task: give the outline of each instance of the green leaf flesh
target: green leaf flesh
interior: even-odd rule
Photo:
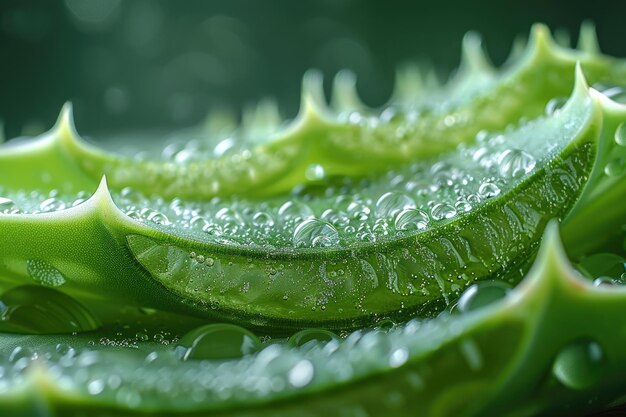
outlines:
[[[613,140],[614,132],[607,132],[608,138],[598,137],[603,117],[601,100],[590,95],[581,72],[572,98],[563,109],[477,144],[460,147],[436,160],[450,169],[442,169],[446,181],[465,179],[466,187],[426,182],[423,193],[412,199],[401,193],[409,183],[422,182],[433,174],[431,161],[416,165],[399,174],[410,179],[397,182],[400,204],[387,204],[384,191],[389,191],[388,176],[353,187],[349,194],[362,196],[369,212],[383,211],[382,216],[370,225],[373,241],[359,241],[346,232],[340,233],[329,221],[297,219],[298,226],[278,217],[275,225],[255,230],[266,240],[259,240],[243,220],[242,232],[231,231],[225,237],[193,232],[184,214],[193,210],[179,201],[169,203],[171,219],[153,211],[143,223],[133,220],[117,207],[104,182],[94,197],[71,208],[43,213],[52,200],[62,208],[71,204],[58,196],[38,202],[32,193],[21,199],[19,193],[12,197],[26,212],[0,216],[5,233],[1,239],[5,281],[15,284],[33,282],[25,268],[29,259],[46,259],[67,279],[61,290],[69,294],[113,297],[124,304],[195,314],[201,317],[239,322],[258,328],[297,329],[308,327],[355,328],[387,318],[397,319],[435,314],[475,280],[503,278],[507,270],[519,267],[531,256],[548,219],[566,217],[584,187],[593,166],[598,144]],[[427,214],[428,224],[416,230],[398,229],[398,220],[407,206]],[[289,198],[289,202],[311,206],[319,217],[329,207],[327,194],[317,197],[313,194]],[[231,199],[206,218],[216,219],[223,210],[259,211],[258,203]],[[323,228],[306,237],[304,247],[299,247],[298,228],[309,221]],[[126,213],[138,211],[128,193],[116,197]],[[466,212],[456,208],[472,195],[479,201]],[[261,206],[268,213],[284,205],[284,198]],[[328,238],[328,229],[338,238],[316,248],[316,239]],[[152,210],[165,205],[157,200],[144,200],[142,205]],[[437,216],[437,206],[453,208],[453,216]],[[512,151],[531,159],[507,159]],[[395,226],[376,227],[395,217]],[[28,250],[15,239],[29,240]],[[527,173],[523,161],[533,161]],[[27,206],[29,200],[35,200],[34,209]],[[98,277],[114,275],[105,281]],[[475,157],[486,153],[487,159]]]
[[[35,410],[42,415],[105,415],[234,416],[312,416],[326,413],[413,416],[528,416],[566,414],[574,416],[603,407],[620,398],[619,382],[626,369],[626,357],[621,347],[624,342],[619,317],[623,314],[626,294],[622,287],[594,287],[571,268],[559,241],[556,222],[547,229],[537,261],[522,284],[502,300],[470,312],[428,320],[411,320],[384,332],[379,330],[357,331],[343,339],[296,348],[272,341],[258,353],[227,361],[179,361],[170,347],[153,342],[143,342],[133,349],[94,344],[97,335],[59,336],[2,336],[2,351],[13,352],[12,359],[5,359],[0,384],[0,399],[4,409],[23,413]],[[589,357],[575,348],[582,341],[589,341],[598,351]]]
[[[564,244],[576,261],[599,249],[620,232],[626,151],[626,107],[611,100],[610,88],[588,89],[582,71],[594,83],[624,83],[625,63],[600,55],[592,32],[585,28],[577,52],[555,44],[544,27],[536,26],[528,49],[498,72],[490,68],[474,35],[466,36],[460,73],[444,87],[427,80],[430,75],[409,73],[383,110],[371,110],[358,101],[351,75],[342,72],[335,82],[332,112],[322,106],[319,78],[308,76],[300,116],[283,130],[272,106],[258,108],[234,134],[241,143],[223,155],[214,154],[222,132],[201,144],[200,161],[183,157],[194,149],[151,150],[140,161],[88,145],[77,136],[67,107],[52,132],[37,139],[10,143],[0,149],[0,396],[0,408],[11,416],[72,416],[273,416],[364,415],[493,416],[578,415],[625,402],[621,384],[626,368],[622,323],[626,293],[612,280],[585,281],[566,259],[553,218],[561,219]],[[521,284],[510,292],[501,280],[515,285],[533,258],[543,232],[544,236],[536,261]],[[557,105],[576,79],[574,93],[565,106]],[[221,321],[238,323],[265,335],[261,341],[248,330]],[[103,174],[107,175],[94,195],[90,194]],[[504,299],[483,306],[496,293]],[[484,297],[474,303],[466,301],[477,293]],[[287,340],[278,338],[306,328]]]

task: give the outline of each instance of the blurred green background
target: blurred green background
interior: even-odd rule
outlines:
[[[359,92],[371,106],[383,103],[391,91],[395,69],[398,64],[427,58],[445,75],[458,64],[462,35],[469,30],[476,30],[483,35],[486,48],[495,64],[502,63],[516,34],[528,34],[531,23],[538,21],[569,30],[575,39],[581,22],[589,18],[596,23],[603,51],[615,55],[626,56],[624,29],[626,2],[616,1],[603,3],[584,1],[549,2],[544,0],[459,2],[439,1],[362,1],[352,0],[282,1],[67,0],[33,1],[1,0],[0,66],[1,76],[0,114],[8,137],[40,133],[52,125],[63,102],[74,101],[76,122],[81,133],[95,135],[121,130],[184,126],[199,122],[211,108],[225,107],[237,110],[266,96],[276,96],[285,115],[293,116],[297,110],[301,76],[306,69],[314,67],[323,70],[328,84],[338,69],[349,68],[357,72]]]

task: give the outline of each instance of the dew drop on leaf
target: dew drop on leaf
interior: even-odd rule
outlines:
[[[50,334],[61,333],[69,333],[96,330],[100,325],[88,309],[76,300],[60,291],[45,287],[32,285],[23,285],[9,290],[0,296],[0,312],[1,316],[0,331],[20,333]]]
[[[292,201],[288,201],[281,205],[278,211],[278,215],[284,220],[305,220],[313,217],[313,212],[309,206],[303,203]]]
[[[416,207],[415,201],[411,197],[399,192],[387,192],[380,197],[376,202],[376,213],[379,218],[392,218],[397,213],[403,210]]]
[[[314,366],[309,360],[303,359],[296,363],[291,369],[288,374],[288,380],[291,385],[295,387],[303,387],[309,384],[312,380],[314,376]]]
[[[195,329],[189,332],[182,337],[178,343],[177,352],[179,352],[184,360],[193,359],[230,359],[239,358],[256,352],[260,350],[262,346],[261,342],[258,337],[249,331],[241,327],[230,324],[209,324]]]
[[[486,281],[474,284],[467,288],[460,297],[457,304],[458,310],[463,313],[479,309],[505,297],[511,288],[508,284],[497,281]]]
[[[324,167],[318,164],[313,164],[309,166],[308,166],[305,172],[305,176],[308,180],[313,181],[319,181],[325,178],[325,172]]]
[[[319,343],[327,342],[338,339],[337,335],[329,331],[321,329],[305,329],[296,333],[289,338],[287,343],[291,346],[298,347],[303,345],[308,342],[315,341]]]
[[[430,219],[427,213],[419,209],[412,208],[408,209],[405,209],[401,211],[396,215],[394,223],[397,230],[406,231],[421,230],[426,228]]]
[[[615,137],[614,138],[616,143],[621,146],[626,146],[626,123],[621,123],[617,128],[615,133]]]
[[[522,150],[516,149],[507,149],[498,156],[498,171],[503,177],[512,178],[518,178],[532,171],[536,164],[535,158],[530,154]]]
[[[453,206],[444,203],[440,203],[433,206],[431,210],[431,214],[434,220],[438,220],[449,219],[457,215],[457,210]]]
[[[615,158],[607,163],[604,169],[604,171],[607,176],[614,177],[621,175],[624,171],[626,165],[623,159],[619,158]]]
[[[300,223],[293,232],[293,243],[295,247],[327,247],[339,245],[339,237],[338,232],[333,225],[323,220],[312,218],[314,219],[308,219]]]
[[[557,356],[552,369],[553,374],[559,382],[570,389],[579,390],[587,389],[594,385],[600,380],[604,367],[604,353],[602,348],[597,342],[590,340],[581,340],[570,344],[561,350]]]
[[[0,214],[10,214],[15,213],[19,211],[16,206],[13,200],[4,197],[0,197]]]
[[[554,98],[549,101],[546,105],[545,110],[546,115],[554,115],[558,113],[563,107],[566,103],[568,98],[564,97],[560,97],[558,98]]]
[[[615,281],[610,277],[606,276],[602,276],[593,280],[593,285],[597,287],[602,286],[611,286],[615,285]]]
[[[500,189],[495,183],[487,181],[483,183],[479,186],[478,195],[483,199],[491,198],[496,196],[500,193]]]

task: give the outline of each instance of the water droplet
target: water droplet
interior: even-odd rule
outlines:
[[[312,164],[307,167],[305,172],[305,176],[308,180],[313,181],[319,181],[325,178],[325,172],[323,166],[322,166],[318,164]]]
[[[600,92],[609,98],[614,101],[622,104],[626,104],[626,89],[620,85],[617,85],[613,83],[595,83],[592,87]]]
[[[608,162],[604,169],[605,174],[608,176],[617,176],[621,175],[624,171],[625,165],[624,160],[620,158],[616,158]]]
[[[66,208],[66,206],[64,202],[54,197],[52,197],[45,200],[41,203],[39,208],[43,212],[50,212],[55,211],[62,210]]]
[[[102,379],[96,379],[89,381],[87,384],[87,390],[89,394],[93,395],[97,395],[103,392],[105,387],[105,381]]]
[[[389,358],[389,364],[390,366],[395,368],[403,365],[408,360],[409,354],[407,350],[403,348],[398,348],[392,352]]]
[[[485,182],[480,185],[478,192],[478,195],[483,199],[491,198],[496,196],[500,193],[500,189],[495,183],[491,182]]]
[[[165,214],[162,213],[157,211],[150,211],[146,218],[147,218],[147,220],[152,222],[156,224],[165,225],[170,225],[171,223]]]
[[[99,323],[83,305],[71,297],[59,291],[46,287],[31,285],[24,285],[8,290],[0,296],[0,330],[5,332],[47,334],[80,332],[94,330],[99,327]]]
[[[227,153],[235,148],[236,142],[234,138],[226,138],[219,142],[215,147],[213,151],[214,156],[219,158],[227,154]]]
[[[394,223],[396,229],[404,231],[421,230],[426,228],[430,219],[427,213],[419,209],[410,208],[412,209],[405,209],[399,212],[396,216]]]
[[[293,243],[295,247],[326,247],[338,245],[339,241],[338,231],[328,222],[318,219],[313,218],[304,221],[297,226],[293,234]]]
[[[583,390],[591,387],[597,383],[601,378],[604,367],[604,353],[602,348],[597,342],[589,340],[580,340],[569,345],[560,351],[554,363],[552,371],[557,380],[570,389],[579,390]]]
[[[223,222],[226,226],[244,226],[245,222],[239,213],[231,208],[225,207],[217,211],[215,217]]]
[[[281,218],[285,220],[305,220],[313,217],[313,212],[310,207],[303,203],[291,201],[287,201],[279,207],[278,213]]]
[[[438,220],[449,219],[456,216],[457,212],[455,208],[448,204],[443,203],[435,204],[431,210],[431,214],[434,220]]]
[[[399,192],[387,192],[378,199],[376,203],[376,213],[379,218],[392,218],[400,211],[411,208],[416,208],[415,201],[407,195]]]
[[[298,388],[303,387],[309,384],[312,380],[314,376],[314,366],[310,361],[305,359],[306,360],[301,360],[294,365],[288,374],[288,380],[291,385]]]
[[[507,149],[498,156],[498,168],[499,172],[503,177],[512,178],[518,178],[532,171],[536,164],[535,158],[530,154],[522,150],[516,149]]]
[[[144,198],[143,194],[130,187],[124,187],[120,192],[120,196],[127,200],[131,201],[136,203],[142,201]]]
[[[461,199],[455,203],[455,209],[459,212],[467,212],[471,211],[472,207],[472,206],[469,201]]]
[[[361,201],[353,201],[348,205],[347,209],[347,213],[357,220],[364,221],[368,219],[371,211],[368,205]]]
[[[182,337],[178,343],[179,350],[182,354],[182,359],[186,360],[191,359],[230,359],[239,358],[245,355],[254,353],[260,350],[262,346],[261,341],[251,332],[241,327],[230,324],[211,324],[199,327],[189,332]]]
[[[602,276],[593,280],[593,285],[597,287],[604,286],[613,286],[616,284],[614,280],[610,277],[606,276]]]
[[[135,338],[140,341],[148,341],[149,339],[149,335],[144,332],[138,332],[135,334]]]
[[[621,123],[617,128],[615,134],[615,141],[618,145],[622,146],[626,146],[626,123]]]
[[[554,115],[558,113],[563,107],[567,102],[567,98],[565,97],[561,97],[557,98],[554,98],[549,101],[546,105],[545,110],[546,115]]]
[[[47,261],[39,259],[28,259],[26,262],[26,268],[30,277],[37,282],[42,285],[50,287],[58,287],[64,284],[66,280],[62,273]]]
[[[192,228],[200,231],[204,231],[210,224],[208,220],[201,216],[193,216],[189,222],[190,227]]]
[[[14,202],[10,199],[2,197],[0,197],[0,213],[5,214],[11,214],[19,211],[16,206]]]
[[[460,312],[467,312],[475,310],[490,304],[505,297],[510,290],[510,285],[497,281],[485,281],[469,286],[463,293],[458,300],[457,307]]]
[[[253,224],[258,227],[271,227],[274,225],[274,221],[271,215],[267,213],[263,212],[258,212],[254,214],[252,221]]]
[[[305,329],[296,333],[289,338],[287,343],[291,346],[298,347],[303,345],[308,342],[315,341],[319,343],[326,342],[333,340],[337,340],[338,336],[331,332],[326,330],[320,329]]]

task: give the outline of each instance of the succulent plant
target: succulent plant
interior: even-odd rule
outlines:
[[[304,79],[300,112],[293,121],[281,121],[275,106],[265,101],[235,128],[216,116],[206,125],[177,134],[174,140],[90,143],[76,133],[69,104],[64,107],[54,128],[40,137],[7,141],[0,149],[0,408],[13,415],[312,416],[499,416],[578,415],[626,402],[623,388],[626,293],[619,285],[626,276],[622,227],[626,207],[621,198],[626,189],[626,61],[600,54],[592,27],[584,25],[577,50],[554,42],[546,26],[536,25],[526,47],[516,48],[500,70],[490,65],[475,34],[465,36],[462,65],[448,84],[440,85],[428,70],[410,69],[400,74],[392,98],[380,110],[367,107],[357,98],[354,75],[342,71],[335,79],[331,104],[326,103],[319,73],[309,72]]]

